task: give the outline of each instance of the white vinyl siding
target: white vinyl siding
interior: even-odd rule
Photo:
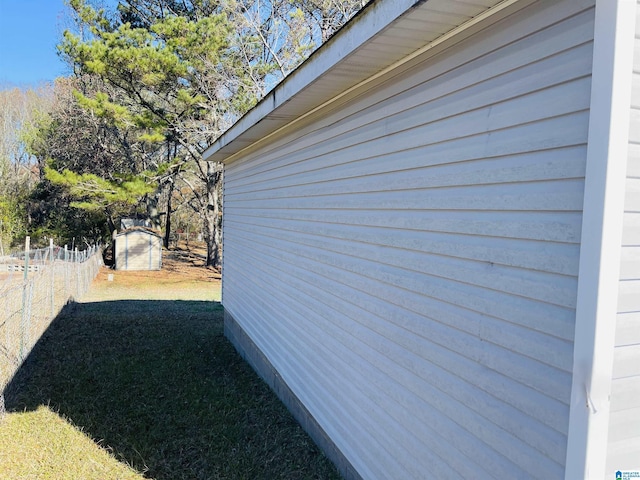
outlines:
[[[338,111],[318,112],[295,132],[280,133],[271,143],[225,166],[223,304],[363,478],[563,478],[566,450],[586,147],[588,125],[594,9],[586,2],[544,0],[436,56],[358,95]]]
[[[640,470],[640,2],[637,3],[636,29],[630,117],[629,146],[621,259],[620,280],[612,381],[611,408],[608,443],[607,472],[612,475],[616,470]]]

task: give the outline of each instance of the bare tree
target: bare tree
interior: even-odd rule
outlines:
[[[35,89],[21,89],[16,87],[0,90],[0,250],[12,243],[23,231],[27,222],[24,206],[25,199],[38,180],[38,168],[35,160],[25,147],[24,140],[25,133],[37,119],[46,114],[51,105],[53,97],[51,85],[44,85]]]

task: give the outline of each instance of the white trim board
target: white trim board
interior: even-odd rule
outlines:
[[[583,214],[582,239],[575,327],[573,376],[565,479],[601,479],[605,476],[611,381],[622,232],[628,136],[636,4],[635,0],[596,0],[591,104]]]

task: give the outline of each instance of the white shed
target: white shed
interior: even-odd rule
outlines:
[[[640,4],[633,0],[375,0],[206,151],[207,160],[225,162],[224,208],[223,295],[226,334],[283,399],[348,478],[381,479],[467,478],[614,479],[616,471],[640,471],[640,19]]]
[[[156,231],[143,227],[132,227],[114,235],[115,243],[114,253],[115,259],[115,266],[116,270],[160,270],[162,266],[162,236]]]

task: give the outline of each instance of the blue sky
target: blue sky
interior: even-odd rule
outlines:
[[[43,81],[51,81],[55,78],[68,73],[68,68],[58,57],[56,53],[56,45],[65,27],[65,12],[67,8],[62,0],[0,0],[0,89],[7,84],[21,86],[34,86]]]

